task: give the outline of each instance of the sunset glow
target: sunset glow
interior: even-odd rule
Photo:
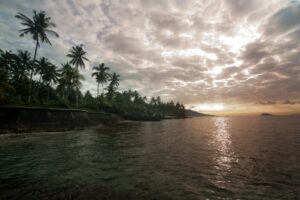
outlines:
[[[200,104],[195,106],[194,108],[193,106],[193,109],[201,111],[201,110],[206,111],[221,111],[225,109],[225,105],[224,107],[223,103],[203,103],[205,104]]]
[[[300,199],[300,0],[0,0],[0,183],[0,200],[9,199],[122,199],[126,200],[167,199],[193,200],[198,199],[262,199],[269,200]]]

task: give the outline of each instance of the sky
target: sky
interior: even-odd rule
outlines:
[[[83,44],[89,59],[85,70],[81,71],[85,77],[82,88],[83,92],[90,90],[92,94],[96,95],[97,86],[95,79],[91,78],[92,68],[102,62],[109,66],[112,72],[116,72],[121,75],[119,91],[130,89],[136,90],[146,96],[160,96],[165,101],[173,100],[182,102],[188,108],[207,113],[228,115],[233,114],[256,114],[262,112],[270,112],[276,114],[291,114],[300,113],[300,0],[159,0],[86,0],[82,1],[62,0],[0,0],[0,48],[6,50],[13,50],[22,49],[34,52],[34,43],[29,35],[20,39],[18,30],[22,28],[14,15],[20,12],[28,16],[32,16],[32,10],[45,11],[57,26],[54,30],[59,34],[60,38],[50,37],[53,46],[42,44],[38,52],[38,57],[45,56],[58,66],[67,61],[66,55],[72,46],[78,44]]]

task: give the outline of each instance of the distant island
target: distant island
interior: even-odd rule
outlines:
[[[272,114],[268,113],[262,113],[261,116],[274,116]]]
[[[187,118],[198,117],[211,116],[215,116],[213,115],[202,113],[200,113],[190,109],[186,109],[185,111],[185,115]]]

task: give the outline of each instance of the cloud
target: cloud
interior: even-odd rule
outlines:
[[[296,104],[300,104],[300,101],[296,101],[286,100],[282,103],[284,104],[288,104],[292,105]]]
[[[265,35],[270,36],[279,35],[287,32],[299,26],[300,24],[300,4],[294,4],[296,5],[291,5],[278,11],[269,19],[268,24],[264,32]]]
[[[33,10],[45,10],[57,25],[56,31],[60,34],[61,38],[51,38],[53,47],[42,44],[37,56],[48,56],[57,65],[68,60],[65,56],[72,45],[82,43],[87,51],[89,60],[86,70],[82,72],[86,80],[82,87],[83,91],[89,90],[96,95],[96,81],[91,77],[92,67],[102,62],[121,75],[120,90],[135,89],[147,96],[160,95],[165,100],[175,99],[191,105],[203,102],[245,103],[258,102],[275,102],[290,99],[297,102],[300,98],[300,41],[300,4],[281,0],[266,1],[230,0],[197,1],[167,0],[158,1],[142,0],[133,1],[101,0],[76,1],[64,0],[30,0],[26,1],[13,0],[1,2],[0,15],[0,44],[2,49],[27,49],[33,52],[34,44],[30,37],[18,38],[18,31],[21,27],[14,15],[18,12],[31,16]]]
[[[259,101],[261,102],[257,102],[256,104],[265,105],[272,105],[277,103],[273,101]]]

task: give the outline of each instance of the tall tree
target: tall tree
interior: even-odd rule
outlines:
[[[110,84],[109,85],[106,89],[107,89],[107,96],[109,100],[113,100],[112,99],[114,96],[114,94],[116,90],[119,85],[120,75],[118,75],[114,72],[112,75]]]
[[[41,77],[43,81],[47,86],[47,101],[49,101],[49,91],[51,82],[56,83],[58,80],[59,74],[57,70],[57,67],[51,63],[50,62],[46,62],[48,63],[46,64],[44,69],[43,70],[43,74],[42,72]]]
[[[1,78],[9,79],[11,73],[12,67],[13,63],[14,65],[15,55],[10,51],[2,51],[1,49],[0,54],[0,68]]]
[[[36,12],[34,9],[32,19],[21,13],[19,13],[15,16],[16,18],[21,20],[21,26],[22,24],[25,28],[21,29],[20,32],[20,36],[22,37],[28,34],[32,36],[32,38],[35,42],[35,48],[33,60],[33,63],[35,63],[38,48],[40,47],[40,43],[47,43],[51,46],[51,43],[48,37],[48,34],[55,35],[53,36],[59,37],[58,33],[49,29],[56,26],[51,20],[51,18],[46,16],[46,14],[44,11]],[[28,101],[30,104],[31,100],[32,78],[34,72],[33,68],[30,73],[29,90]]]
[[[57,88],[62,93],[62,97],[64,100],[66,96],[67,100],[71,91],[75,86],[75,80],[77,77],[77,73],[75,69],[67,62],[68,63],[62,64],[62,68],[59,70],[60,76],[59,80],[59,84]]]
[[[118,75],[114,72],[112,75],[111,80],[111,84],[115,87],[113,88],[117,89],[118,85],[119,87],[120,75]]]
[[[40,85],[41,83],[42,77],[43,73],[44,75],[45,69],[49,67],[49,65],[51,65],[53,64],[49,62],[47,58],[44,57],[40,58],[40,59],[36,61],[35,66],[36,64],[35,75],[38,74],[40,75],[39,80]]]
[[[81,77],[81,75],[79,75],[79,67],[83,69],[85,68],[85,64],[84,61],[88,61],[88,60],[85,56],[87,52],[83,49],[83,45],[81,44],[82,45],[77,45],[72,47],[69,51],[69,54],[67,54],[67,57],[71,58],[70,63],[70,64],[74,65],[77,73],[77,76],[78,78]],[[76,89],[76,106],[78,109],[78,103],[79,89],[79,84],[77,84],[78,86]],[[79,83],[79,79],[77,81],[77,83]]]
[[[103,84],[107,82],[109,80],[110,76],[110,74],[106,72],[109,70],[109,67],[105,67],[105,65],[106,64],[102,63],[97,66],[93,67],[93,69],[97,72],[92,73],[92,77],[94,77],[95,76],[97,84],[97,96],[99,96],[99,85],[101,82],[102,88],[103,91]]]
[[[14,60],[15,55],[11,52],[7,51],[5,52],[0,49],[0,103],[2,103],[6,102],[4,101],[9,99],[9,97],[8,97],[10,93],[14,93],[15,92],[15,88],[9,83],[9,78],[11,70]]]
[[[26,51],[23,51],[19,50],[18,53],[19,54],[13,55],[13,61],[11,66],[12,76],[13,82],[17,82],[21,80],[28,80],[28,75],[29,71],[31,71],[33,66],[31,62],[31,56],[30,52]]]

